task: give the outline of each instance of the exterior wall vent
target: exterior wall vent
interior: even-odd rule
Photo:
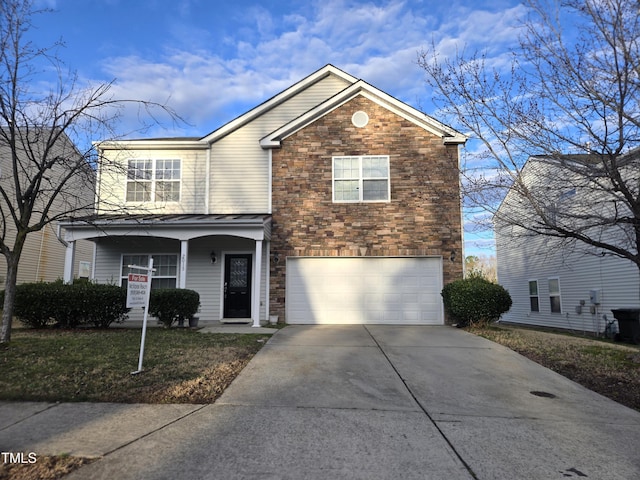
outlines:
[[[367,125],[369,121],[369,117],[367,113],[363,111],[358,111],[353,114],[352,119],[352,124],[358,128],[362,128],[366,126]]]

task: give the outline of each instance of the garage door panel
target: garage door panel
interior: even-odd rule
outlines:
[[[286,305],[287,322],[309,324],[359,324],[363,323],[380,324],[443,324],[443,319],[440,292],[442,288],[442,266],[440,258],[415,257],[383,258],[318,257],[287,258]]]

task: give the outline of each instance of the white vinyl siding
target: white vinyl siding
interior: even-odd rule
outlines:
[[[166,214],[189,213],[205,213],[205,196],[207,180],[206,169],[207,152],[203,150],[192,149],[176,150],[136,150],[132,146],[120,152],[112,150],[105,151],[109,165],[100,170],[100,182],[98,194],[98,212],[102,214],[122,213],[121,207],[113,207],[125,204],[128,213],[161,213]],[[156,172],[155,184],[157,201],[153,201],[151,189],[147,197],[151,200],[143,200],[145,193],[137,193],[137,198],[128,198],[127,189],[127,172],[130,161],[151,162],[160,161],[161,173]],[[153,181],[149,179],[149,190]],[[179,166],[174,163],[179,160]]]
[[[200,147],[206,147],[206,143],[189,147],[148,148],[148,142],[139,148],[132,142],[123,146],[122,150],[110,149],[103,152],[109,161],[105,163],[100,172],[99,209],[99,214],[122,213],[112,206],[127,203],[128,213],[190,214],[195,213],[237,214],[250,213],[269,213],[270,203],[269,152],[260,147],[258,140],[348,87],[350,83],[334,75],[330,75],[292,96],[270,110],[265,112],[212,143],[210,152]],[[141,185],[132,190],[131,199],[127,202],[127,189],[126,172],[129,160],[153,160],[181,159],[179,200],[153,202],[154,194]],[[173,198],[176,191],[175,185],[162,184],[168,188]],[[211,161],[207,169],[207,157]],[[114,167],[109,168],[109,163],[114,163]],[[150,201],[140,199],[151,198]]]
[[[65,247],[58,238],[55,224],[49,224],[39,231],[28,233],[23,249],[17,276],[17,283],[52,282],[62,278],[64,273]],[[93,242],[86,240],[81,240],[76,242],[76,248],[73,272],[74,278],[79,278],[79,262],[93,263]],[[9,220],[5,241],[11,245],[15,238],[15,228]]]
[[[496,249],[498,269],[498,282],[508,290],[514,302],[510,311],[503,315],[502,320],[513,323],[591,332],[604,331],[605,321],[602,315],[607,315],[608,320],[614,319],[610,309],[638,306],[638,292],[640,288],[640,278],[638,270],[632,262],[619,258],[597,255],[597,249],[591,254],[586,254],[583,250],[565,251],[551,239],[540,237],[523,239],[517,242],[507,237],[502,239],[498,233],[496,239]],[[562,314],[552,313],[549,301],[550,295],[547,278],[560,278]],[[540,312],[530,312],[530,296],[528,281],[535,278],[546,279],[538,281],[538,293],[540,301]],[[601,304],[591,313],[589,298],[589,291],[595,289],[601,290]]]
[[[200,307],[197,315],[202,323],[221,320],[224,264],[221,253],[240,251],[254,253],[256,244],[251,240],[234,237],[221,236],[197,238],[189,241],[186,288],[197,291],[200,296]],[[122,254],[143,256],[138,261],[148,262],[148,252],[155,256],[168,254],[178,256],[180,249],[180,243],[174,240],[136,237],[99,238],[96,271],[96,282],[118,284],[122,276]],[[267,282],[269,270],[267,266],[268,256],[263,252],[261,288],[261,320],[267,320]],[[142,320],[142,313],[137,308],[128,313],[131,320]],[[210,254],[213,249],[217,254],[218,260],[215,264],[211,263]]]
[[[269,152],[260,147],[258,140],[344,89],[348,84],[341,79],[331,76],[322,80],[217,141],[212,145],[211,160],[210,211],[217,213],[244,213],[269,212]]]

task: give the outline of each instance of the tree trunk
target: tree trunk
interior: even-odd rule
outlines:
[[[12,252],[7,259],[7,274],[5,284],[4,303],[2,317],[2,328],[0,336],[0,343],[6,343],[10,342],[12,325],[14,304],[16,292],[17,273],[18,269],[19,256]]]

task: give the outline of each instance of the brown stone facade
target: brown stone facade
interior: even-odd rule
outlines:
[[[271,256],[270,313],[283,319],[285,315],[286,257],[293,256],[443,256],[444,284],[462,277],[462,250],[458,160],[458,145],[445,145],[441,138],[362,96],[358,96],[283,141],[281,148],[273,150],[273,195]],[[391,199],[389,203],[332,203],[332,157],[347,155],[389,155]],[[363,128],[356,128],[350,119],[356,111],[365,111],[369,117],[369,123]],[[455,252],[455,261],[451,261],[451,252]]]

